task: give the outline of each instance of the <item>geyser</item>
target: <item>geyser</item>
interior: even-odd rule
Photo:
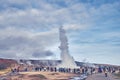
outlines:
[[[61,51],[61,61],[62,61],[60,65],[59,66],[59,67],[70,68],[76,68],[77,66],[72,56],[70,56],[68,48],[69,48],[68,45],[68,41],[65,30],[64,31],[63,27],[60,27],[59,30],[59,36],[61,44],[60,44],[59,48]]]

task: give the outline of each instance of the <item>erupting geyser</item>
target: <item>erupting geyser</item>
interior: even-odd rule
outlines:
[[[61,45],[59,47],[61,51],[61,61],[62,61],[60,65],[59,66],[59,67],[70,68],[76,68],[77,67],[75,62],[72,56],[70,56],[68,49],[68,40],[65,34],[66,33],[64,29],[61,27],[59,29],[59,36],[61,43]]]

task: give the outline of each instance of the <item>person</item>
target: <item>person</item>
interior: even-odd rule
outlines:
[[[105,77],[109,76],[107,75],[107,71],[105,71]]]
[[[102,70],[100,66],[98,69],[99,74],[100,73],[102,73]]]

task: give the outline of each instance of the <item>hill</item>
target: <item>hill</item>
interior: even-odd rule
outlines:
[[[12,64],[16,64],[17,62],[15,60],[11,59],[6,59],[0,58],[0,71],[2,69],[6,69],[6,68],[11,66]]]

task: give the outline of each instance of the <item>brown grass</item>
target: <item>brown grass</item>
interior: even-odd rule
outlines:
[[[6,74],[6,73],[10,72],[10,68],[6,68],[8,69],[0,70],[0,75]]]
[[[34,77],[42,79],[47,79],[44,75],[38,74],[36,75],[29,75],[29,77],[36,78]]]
[[[63,73],[57,72],[21,72],[17,75],[10,76],[6,76],[7,80],[10,78],[12,79],[10,80],[70,80],[68,79],[74,76],[76,76],[76,74]]]

